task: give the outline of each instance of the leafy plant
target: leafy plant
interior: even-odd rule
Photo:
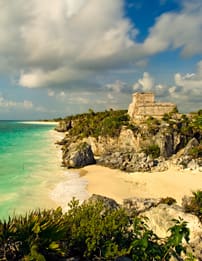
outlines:
[[[101,201],[83,203],[81,206],[78,201],[74,199],[69,204],[69,210],[66,214],[62,214],[61,208],[54,210],[34,211],[24,216],[9,218],[8,221],[0,222],[0,260],[6,260],[13,261],[20,260],[35,261],[56,260],[63,257],[66,258],[76,256],[81,260],[114,260],[118,257],[127,256],[135,261],[170,260],[171,256],[180,258],[182,252],[186,253],[185,249],[181,242],[184,240],[188,242],[189,238],[189,231],[184,221],[180,220],[176,220],[174,226],[170,228],[170,235],[166,238],[160,238],[151,230],[146,226],[144,218],[135,216],[129,216],[124,209],[120,208],[115,209],[107,206]],[[198,199],[201,200],[201,194]]]
[[[153,145],[149,145],[142,150],[148,155],[152,156],[152,158],[158,158],[160,155],[160,149],[158,145],[156,144],[151,144]]]
[[[59,239],[63,238],[66,232],[64,218],[62,214],[61,208],[54,210],[34,211],[24,216],[9,218],[8,222],[0,223],[0,236],[1,249],[3,249],[5,260],[15,260],[14,257],[28,257],[32,260],[45,260],[46,253],[52,251],[56,253],[63,254],[63,251],[58,243]],[[12,252],[12,259],[10,256]]]
[[[202,223],[202,190],[197,190],[199,191],[196,191],[192,193],[193,195],[190,199],[190,200],[185,203],[184,208],[186,212],[189,212],[194,214],[199,217],[199,218]]]
[[[99,201],[96,203],[85,203],[79,206],[79,202],[74,200],[69,204],[70,208],[68,215],[68,246],[69,252],[73,255],[79,256],[87,258],[106,258],[103,260],[110,260],[116,257],[126,254],[128,249],[130,232],[129,231],[130,221],[128,217],[123,209],[112,209],[105,207],[101,201]]]

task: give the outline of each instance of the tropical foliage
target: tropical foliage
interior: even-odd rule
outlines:
[[[190,212],[190,213],[194,214],[199,217],[199,218],[202,223],[202,190],[197,190],[199,191],[195,191],[191,194],[193,194],[189,201],[187,202],[186,203],[184,206],[186,212]]]
[[[146,154],[147,155],[149,155],[153,158],[158,158],[160,155],[160,148],[157,144],[154,144],[146,146],[143,150]]]
[[[171,256],[179,257],[182,253],[187,254],[182,243],[184,239],[188,242],[189,238],[189,231],[184,221],[180,220],[176,220],[174,226],[170,228],[170,236],[163,239],[154,234],[146,225],[143,218],[135,216],[129,216],[122,208],[114,209],[104,206],[103,202],[89,203],[85,203],[80,206],[78,201],[73,199],[69,205],[69,211],[64,215],[60,208],[54,210],[34,211],[24,216],[10,218],[6,221],[0,221],[0,260],[7,260],[11,261],[18,260],[36,260],[40,261],[49,260],[62,260],[66,258],[74,256],[82,260],[115,260],[115,258],[122,256],[126,256],[135,261],[147,260],[170,260]]]
[[[114,137],[119,135],[120,133],[121,127],[126,125],[127,127],[129,124],[129,118],[126,110],[110,110],[102,112],[98,112],[96,113],[92,110],[90,108],[88,113],[72,116],[66,117],[65,120],[67,122],[72,121],[73,123],[73,128],[69,131],[69,135],[72,136],[76,136],[81,137],[81,138],[90,136],[97,137],[101,135],[102,136],[107,136]]]

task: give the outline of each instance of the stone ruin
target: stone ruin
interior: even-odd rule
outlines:
[[[146,116],[150,116],[160,118],[166,113],[170,113],[171,112],[177,108],[176,104],[164,102],[155,102],[154,94],[152,93],[134,93],[132,103],[129,105],[128,112],[129,115],[132,120],[140,120],[144,118]]]

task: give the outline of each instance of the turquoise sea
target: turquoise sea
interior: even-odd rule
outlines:
[[[61,154],[59,147],[56,146],[55,141],[62,139],[61,134],[54,131],[54,125],[44,124],[40,124],[32,122],[0,121],[0,218],[6,219],[10,215],[24,213],[32,209],[41,208],[48,208],[57,207],[58,205],[62,206],[64,210],[67,208],[67,204],[73,196],[81,200],[85,199],[88,195],[86,189],[86,182],[84,179],[80,178],[78,174],[69,172],[65,169],[60,167],[60,160]]]

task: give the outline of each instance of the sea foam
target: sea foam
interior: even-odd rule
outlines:
[[[51,199],[61,206],[64,212],[68,210],[68,204],[72,199],[73,197],[77,199],[81,202],[82,202],[89,197],[89,195],[86,189],[87,184],[87,180],[84,179],[86,178],[81,178],[78,173],[68,172],[67,171],[68,178],[66,181],[58,183],[53,190],[50,195]]]

